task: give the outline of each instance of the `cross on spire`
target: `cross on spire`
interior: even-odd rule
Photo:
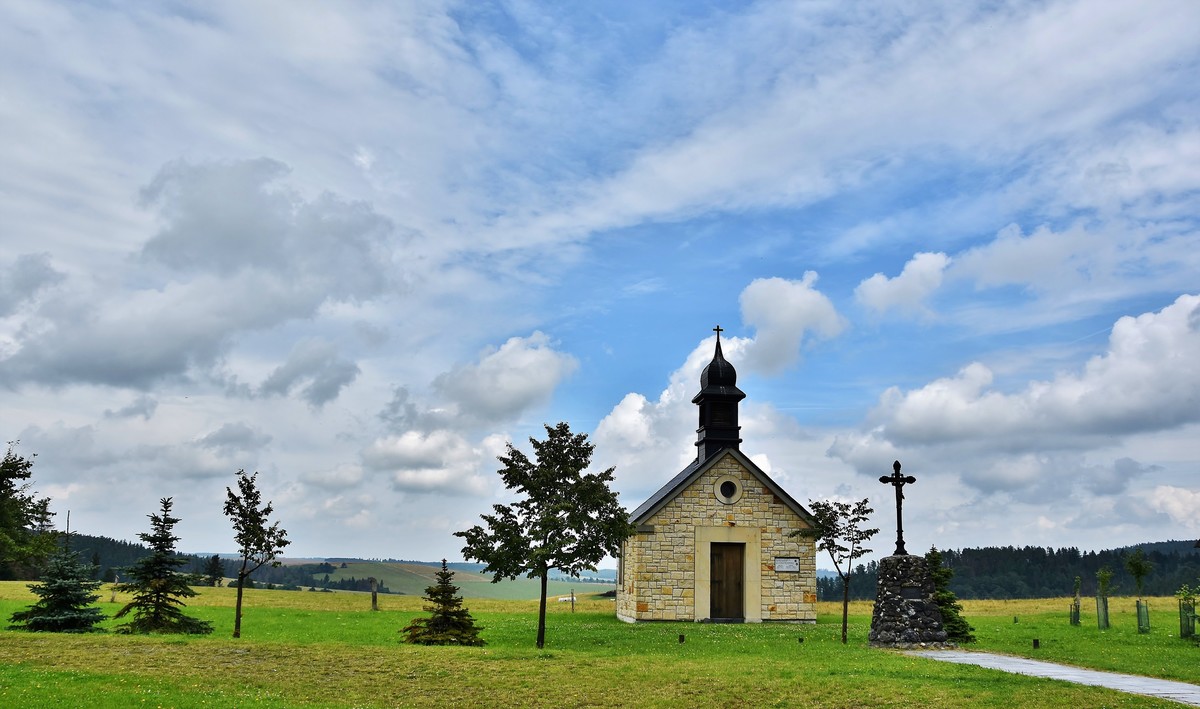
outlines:
[[[717,333],[718,342],[720,338],[720,333],[725,330],[718,325],[714,329],[713,327],[713,331]]]
[[[902,490],[903,485],[916,483],[916,478],[912,476],[904,476],[900,475],[901,465],[900,461],[894,461],[893,466],[893,474],[889,476],[880,476],[879,481],[884,484],[890,484],[895,487],[897,515],[897,541],[894,556],[908,555],[904,545],[902,521],[902,501],[904,497]]]

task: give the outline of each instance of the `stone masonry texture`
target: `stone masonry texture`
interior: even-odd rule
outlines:
[[[626,621],[645,620],[682,621],[705,620],[707,608],[696,615],[697,528],[733,527],[743,531],[758,529],[760,555],[746,562],[760,564],[759,597],[747,600],[747,605],[759,603],[759,620],[768,621],[815,622],[816,584],[815,549],[811,539],[789,536],[791,532],[808,526],[734,457],[727,455],[681,491],[647,522],[654,531],[634,534],[623,546],[616,610],[618,616]],[[734,504],[725,504],[714,493],[716,483],[725,476],[735,477],[741,488],[741,497]],[[800,558],[799,572],[775,572],[775,557]],[[744,592],[753,593],[748,583]],[[707,569],[707,558],[701,564]]]

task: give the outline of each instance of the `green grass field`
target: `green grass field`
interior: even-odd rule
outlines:
[[[535,650],[536,601],[467,600],[489,644],[483,648],[416,647],[400,644],[398,630],[420,611],[421,599],[410,596],[380,596],[381,611],[370,612],[368,594],[247,590],[242,639],[231,640],[233,590],[203,588],[187,609],[217,626],[212,636],[71,636],[0,630],[0,707],[96,706],[101,707],[161,706],[165,707],[618,706],[1025,707],[1029,706],[1126,707],[1174,706],[1148,698],[918,658],[867,647],[870,603],[853,604],[849,646],[840,645],[840,606],[823,603],[818,624],[715,625],[687,623],[624,624],[613,617],[611,600],[581,599],[572,615],[568,604],[550,604],[546,651]],[[1137,635],[1132,599],[1115,598],[1109,603],[1113,629],[1101,633],[1085,612],[1084,626],[1069,626],[1066,600],[965,603],[980,640],[976,648],[1080,665],[1200,683],[1200,646],[1178,638],[1174,599],[1151,599],[1153,633]],[[0,581],[0,615],[6,617],[31,601],[25,583]],[[124,599],[110,603],[107,588],[100,604],[111,613]]]

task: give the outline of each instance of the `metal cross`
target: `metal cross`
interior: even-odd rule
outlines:
[[[719,341],[720,333],[725,330],[718,325],[717,327],[713,328],[714,332],[716,332]]]
[[[884,484],[890,484],[895,486],[897,515],[897,540],[894,555],[908,555],[904,545],[902,521],[902,501],[904,497],[902,490],[903,485],[916,483],[916,478],[912,476],[900,476],[901,465],[899,461],[895,461],[893,465],[894,475],[880,477],[879,481]]]

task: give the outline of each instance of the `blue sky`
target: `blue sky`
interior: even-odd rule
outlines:
[[[744,391],[742,449],[799,500],[872,498],[885,553],[895,521],[891,491],[876,482],[898,457],[917,479],[905,509],[909,548],[1008,545],[1099,548],[1200,534],[1200,90],[1200,6],[1190,2],[834,3],[60,3],[11,1],[0,10],[0,313],[0,425],[22,454],[37,454],[35,485],[77,529],[132,540],[161,496],[175,497],[184,551],[229,551],[233,542],[220,505],[237,469],[257,470],[298,555],[457,559],[459,531],[505,496],[494,457],[561,419],[594,438],[597,466],[615,465],[620,498],[631,510],[694,457],[694,395],[718,325]]]

